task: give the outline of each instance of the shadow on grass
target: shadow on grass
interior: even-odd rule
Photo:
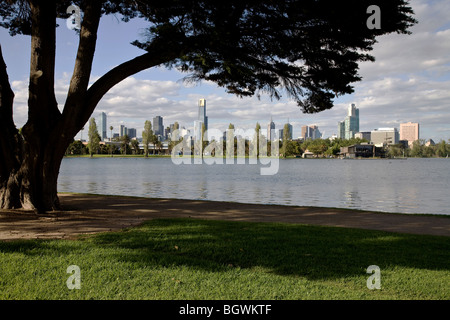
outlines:
[[[136,268],[143,267],[161,267],[186,266],[201,270],[216,272],[225,271],[231,268],[264,268],[270,272],[281,275],[301,276],[312,280],[319,279],[334,279],[348,276],[364,274],[368,265],[378,265],[381,269],[388,268],[403,267],[433,270],[450,270],[450,237],[412,235],[344,228],[284,224],[237,222],[213,221],[190,219],[162,219],[148,221],[141,226],[120,232],[100,234],[83,238],[78,241],[20,241],[0,243],[0,252],[20,252],[27,255],[58,255],[82,253],[87,250],[97,250],[108,249],[103,258],[136,264]]]
[[[96,236],[91,240],[97,245],[128,249],[123,253],[118,253],[117,259],[133,262],[143,266],[153,265],[164,266],[182,265],[209,271],[220,271],[235,267],[245,268],[262,267],[281,275],[296,275],[314,279],[326,279],[354,275],[361,275],[369,265],[377,265],[382,268],[399,266],[431,270],[450,270],[450,238],[445,237],[409,235],[374,231],[327,227],[260,223],[211,221],[188,219],[151,220],[141,227],[118,233],[109,233]]]

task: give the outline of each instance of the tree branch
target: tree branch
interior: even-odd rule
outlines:
[[[63,113],[63,119],[64,127],[67,127],[74,119],[78,119],[80,116],[80,105],[82,104],[88,87],[96,45],[98,28],[101,16],[102,1],[88,1],[85,10],[83,21],[81,27],[79,44],[75,64]]]
[[[29,98],[28,102],[29,116],[25,132],[30,130],[30,134],[39,127],[51,126],[52,122],[60,115],[57,104],[54,92],[54,77],[55,65],[56,43],[56,7],[55,0],[42,1],[30,0],[32,26],[31,39],[30,81],[29,84]]]

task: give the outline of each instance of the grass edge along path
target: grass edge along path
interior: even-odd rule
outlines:
[[[418,235],[336,227],[266,222],[221,221],[183,218],[149,220],[138,226],[118,231],[78,237],[74,240],[27,240],[0,242],[0,299],[132,299],[257,300],[325,299],[388,300],[448,300],[450,296],[450,237]],[[367,286],[367,269],[371,264],[380,267],[381,289],[370,290]],[[80,271],[80,289],[69,289],[67,283],[70,276],[66,269],[72,265],[78,266]]]

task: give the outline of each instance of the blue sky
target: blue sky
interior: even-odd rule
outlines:
[[[382,127],[398,127],[401,122],[420,122],[420,137],[436,141],[450,139],[450,0],[427,1],[423,0],[411,0],[412,5],[419,23],[410,30],[414,33],[408,36],[394,34],[381,37],[372,52],[376,59],[375,63],[361,63],[360,70],[363,80],[355,85],[355,93],[335,99],[335,108],[313,115],[304,115],[294,102],[286,99],[271,101],[266,97],[260,100],[253,98],[241,99],[228,94],[214,84],[206,82],[193,86],[184,84],[181,80],[185,75],[173,70],[155,68],[141,72],[125,80],[110,91],[99,104],[93,116],[97,118],[100,111],[108,114],[108,128],[111,124],[117,133],[120,124],[136,128],[139,136],[146,120],[158,115],[163,116],[165,127],[176,121],[188,129],[192,128],[197,114],[197,101],[201,98],[206,98],[210,127],[225,130],[230,122],[243,129],[253,128],[258,121],[264,129],[272,116],[277,128],[281,128],[288,120],[294,127],[294,137],[300,136],[300,126],[317,124],[326,138],[337,132],[337,122],[345,119],[347,105],[354,103],[360,108],[360,131],[368,131]],[[143,53],[140,49],[133,47],[130,42],[143,36],[146,24],[141,21],[122,22],[115,16],[105,16],[101,22],[92,75],[92,79],[99,77],[116,65]],[[0,40],[12,87],[16,95],[14,111],[14,118],[18,127],[26,123],[30,38],[22,36],[10,37],[6,30],[0,29]],[[73,67],[77,45],[77,35],[65,26],[65,21],[61,21],[57,33],[56,81],[55,88],[59,105],[63,105]]]

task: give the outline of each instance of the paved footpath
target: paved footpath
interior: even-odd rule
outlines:
[[[60,200],[64,211],[38,215],[32,212],[14,210],[8,211],[0,211],[0,240],[33,239],[40,238],[45,239],[52,238],[69,239],[84,234],[118,230],[137,225],[148,219],[161,218],[179,218],[177,217],[239,221],[268,222],[278,222],[366,229],[415,234],[450,236],[450,217],[380,213],[375,212],[330,208],[266,205],[224,202],[171,199],[156,199],[132,197],[88,195],[72,194],[60,194]]]

